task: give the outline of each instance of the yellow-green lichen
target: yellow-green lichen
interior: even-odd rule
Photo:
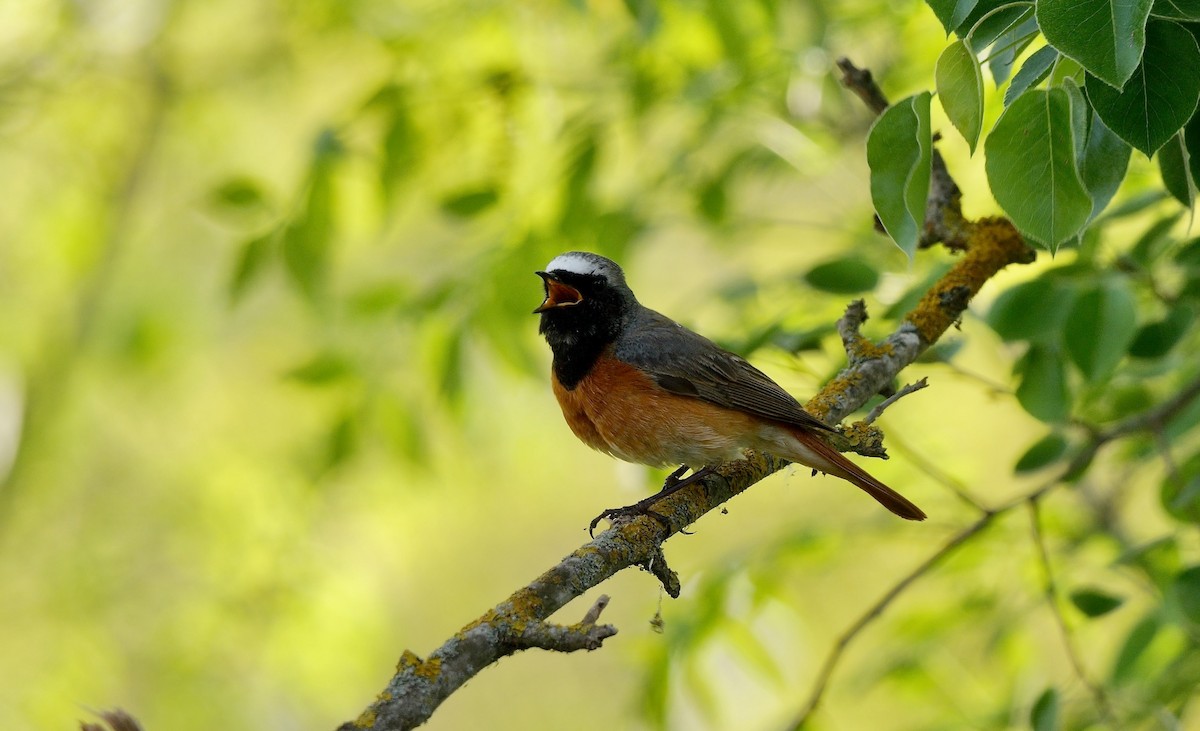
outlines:
[[[352,723],[356,728],[369,729],[373,727],[377,718],[377,714],[373,708],[368,708]]]
[[[433,680],[440,676],[442,662],[440,658],[432,657],[419,665],[414,671],[415,675],[424,679]]]

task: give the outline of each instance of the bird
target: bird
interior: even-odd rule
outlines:
[[[544,300],[533,312],[540,315],[539,330],[552,352],[551,379],[553,392],[570,429],[585,445],[625,461],[655,467],[679,465],[658,493],[632,506],[606,511],[592,521],[592,526],[623,511],[646,512],[653,502],[707,474],[724,462],[741,458],[747,449],[767,453],[851,482],[900,518],[918,521],[927,517],[920,508],[842,455],[823,437],[837,430],[806,411],[794,397],[748,361],[664,315],[641,304],[628,285],[622,268],[609,258],[590,252],[573,251],[560,254],[535,274],[543,280]],[[683,481],[678,478],[690,468],[693,474]]]

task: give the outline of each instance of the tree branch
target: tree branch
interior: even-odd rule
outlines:
[[[408,729],[425,722],[442,701],[487,665],[528,646],[520,641],[530,624],[542,623],[565,604],[619,571],[634,566],[648,568],[659,577],[670,596],[679,596],[679,583],[667,566],[659,545],[709,512],[788,464],[771,455],[748,452],[744,459],[723,465],[710,475],[656,503],[656,517],[642,515],[608,529],[463,629],[423,660],[406,650],[388,687],[354,722],[343,724],[341,731],[356,729],[388,730]],[[1003,219],[986,219],[973,223],[963,222],[961,244],[950,247],[966,253],[928,292],[895,332],[878,345],[858,336],[849,365],[804,406],[827,423],[838,423],[884,388],[961,317],[971,299],[987,280],[1009,264],[1030,262],[1035,257],[1011,224]],[[944,217],[957,216],[955,198],[938,209]],[[960,535],[959,543],[982,529],[986,522]],[[951,229],[959,223],[934,225],[933,230]],[[886,595],[879,603],[879,612],[894,598]],[[959,544],[953,541],[943,549],[947,554]],[[843,644],[848,644],[857,630],[848,633]],[[929,560],[930,567],[941,559],[936,555]],[[928,569],[917,569],[913,581]],[[894,588],[898,595],[908,584]]]

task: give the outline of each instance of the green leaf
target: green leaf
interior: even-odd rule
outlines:
[[[1138,671],[1138,662],[1157,635],[1160,628],[1160,621],[1156,615],[1150,614],[1133,627],[1127,636],[1114,663],[1112,674],[1112,683],[1121,684],[1130,680],[1135,680],[1141,675]]]
[[[1160,148],[1156,155],[1164,187],[1184,206],[1190,208],[1194,203],[1196,190],[1189,173],[1188,167],[1187,152],[1184,142],[1184,134],[1180,132]]]
[[[1045,422],[1060,422],[1066,419],[1070,411],[1070,399],[1067,387],[1062,355],[1056,347],[1034,343],[1017,363],[1015,369],[1021,376],[1021,382],[1016,391],[1017,400],[1028,413]]]
[[[1174,307],[1163,319],[1145,325],[1139,329],[1129,349],[1129,354],[1134,357],[1150,359],[1160,358],[1168,353],[1180,340],[1193,322],[1194,314],[1190,308],[1182,305]]]
[[[1172,587],[1172,592],[1176,605],[1186,619],[1193,624],[1200,625],[1200,566],[1194,566],[1180,572],[1176,577]]]
[[[278,232],[273,230],[265,234],[250,239],[243,244],[230,283],[230,296],[232,301],[236,303],[245,295],[251,284],[258,279],[269,261],[274,250],[274,243]]]
[[[1004,96],[1004,105],[1008,106],[1015,99],[1028,89],[1036,86],[1048,76],[1054,63],[1059,57],[1057,50],[1051,46],[1045,46],[1032,54],[1017,72]]]
[[[1155,0],[1151,13],[1156,17],[1174,20],[1187,21],[1200,21],[1200,0]]]
[[[418,130],[413,120],[404,88],[392,86],[386,96],[388,107],[381,144],[383,154],[379,173],[381,188],[385,197],[390,198],[394,193],[399,183],[413,174],[420,157],[422,145]]]
[[[324,132],[318,139],[315,156],[309,172],[308,185],[302,208],[294,218],[285,225],[282,235],[282,251],[287,270],[293,282],[310,301],[315,301],[322,294],[328,275],[329,251],[334,229],[334,214],[335,204],[333,175],[340,148],[335,138]]]
[[[1047,687],[1035,702],[1031,710],[1030,723],[1033,731],[1054,731],[1059,728],[1058,717],[1058,696],[1056,690],[1052,687]]]
[[[872,290],[878,282],[879,275],[876,269],[858,257],[846,257],[819,264],[808,271],[804,277],[807,283],[813,287],[828,292],[840,294],[852,294]]]
[[[1178,248],[1173,257],[1174,262],[1189,269],[1200,269],[1200,236],[1189,240]]]
[[[1117,89],[1123,87],[1138,65],[1146,42],[1146,25],[1153,0],[1090,0],[1086,3],[1075,0],[1037,0],[1037,18],[1043,33],[1051,45],[1064,54],[1076,60],[1090,73]]]
[[[867,158],[871,171],[871,190],[873,203],[885,230],[911,260],[923,225],[931,171],[930,92],[923,92],[890,106],[876,121],[872,127],[867,142]]]
[[[1033,17],[1033,9],[1026,3],[1015,4],[1006,0],[980,0],[975,7],[966,21],[956,31],[960,37],[969,32],[969,37],[964,38],[972,50],[979,54],[1011,29],[1020,24],[1028,17]]]
[[[352,365],[345,357],[333,352],[323,352],[303,364],[292,369],[285,374],[288,379],[312,386],[323,386],[342,379],[350,375],[353,371]]]
[[[1160,501],[1167,513],[1177,520],[1185,523],[1200,524],[1200,454],[1196,454],[1186,461],[1173,473],[1168,471],[1160,485]]]
[[[440,204],[442,210],[449,215],[460,218],[469,218],[479,215],[498,201],[499,194],[495,186],[490,184],[477,187],[463,189],[450,194],[443,198]]]
[[[1080,176],[1092,200],[1092,207],[1089,220],[1094,219],[1103,211],[1115,194],[1125,177],[1132,149],[1129,145],[1104,124],[1098,115],[1092,112],[1090,129],[1085,146],[1079,160]]]
[[[1035,39],[1038,34],[1038,25],[1036,19],[1031,14],[1028,18],[1004,31],[996,40],[987,61],[990,72],[997,87],[1003,84],[1011,74],[1012,66],[1020,55]]]
[[[1031,445],[1018,460],[1014,468],[1014,473],[1021,474],[1030,472],[1040,469],[1057,461],[1066,451],[1068,445],[1066,440],[1060,433],[1052,432]]]
[[[247,177],[235,177],[223,183],[212,192],[211,198],[214,204],[222,207],[241,210],[265,208],[267,204],[266,197],[258,183],[254,180]]]
[[[1101,590],[1092,588],[1085,588],[1071,592],[1069,596],[1072,603],[1087,617],[1094,618],[1105,615],[1119,607],[1124,602],[1122,598],[1113,596]]]
[[[1184,139],[1191,179],[1196,186],[1200,186],[1200,114],[1194,114],[1184,129]]]
[[[1129,258],[1144,268],[1149,266],[1156,261],[1166,247],[1173,242],[1173,238],[1168,235],[1180,217],[1181,213],[1173,213],[1159,219],[1148,228],[1139,238],[1129,252]]]
[[[1107,377],[1127,351],[1136,333],[1136,308],[1125,279],[1113,278],[1080,293],[1075,299],[1067,318],[1063,339],[1070,358],[1089,381],[1095,383]]]
[[[1120,92],[1090,74],[1085,85],[1090,99],[1099,115],[1110,128],[1134,147],[1150,156],[1179,131],[1192,115],[1200,98],[1200,48],[1192,34],[1173,22],[1153,20],[1146,25],[1146,48],[1141,62]]]
[[[967,19],[975,8],[978,0],[926,0],[928,4],[940,21],[948,34],[958,29]]]
[[[1004,341],[1009,342],[1020,340],[1036,341],[1051,338],[1058,339],[1075,294],[1074,287],[1054,277],[1044,276],[1009,288],[999,295],[987,315],[987,322]]]
[[[1077,235],[1087,221],[1092,208],[1092,201],[1080,178],[1076,165],[1070,97],[1061,87],[1046,91],[1031,90],[1024,93],[1006,109],[985,141],[986,167],[989,182],[994,196],[1023,234],[1044,244],[1053,250],[1061,243]]]
[[[983,110],[983,80],[978,60],[963,41],[956,41],[946,48],[937,61],[935,73],[937,93],[949,119],[967,142],[973,155],[982,128]]]

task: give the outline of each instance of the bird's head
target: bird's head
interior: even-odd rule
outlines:
[[[587,252],[567,252],[552,259],[543,271],[536,272],[543,280],[545,299],[533,312],[541,315],[539,331],[544,334],[552,346],[569,346],[582,341],[605,344],[615,339],[628,317],[637,305],[637,300],[625,281],[623,271],[615,262],[602,256]]]

